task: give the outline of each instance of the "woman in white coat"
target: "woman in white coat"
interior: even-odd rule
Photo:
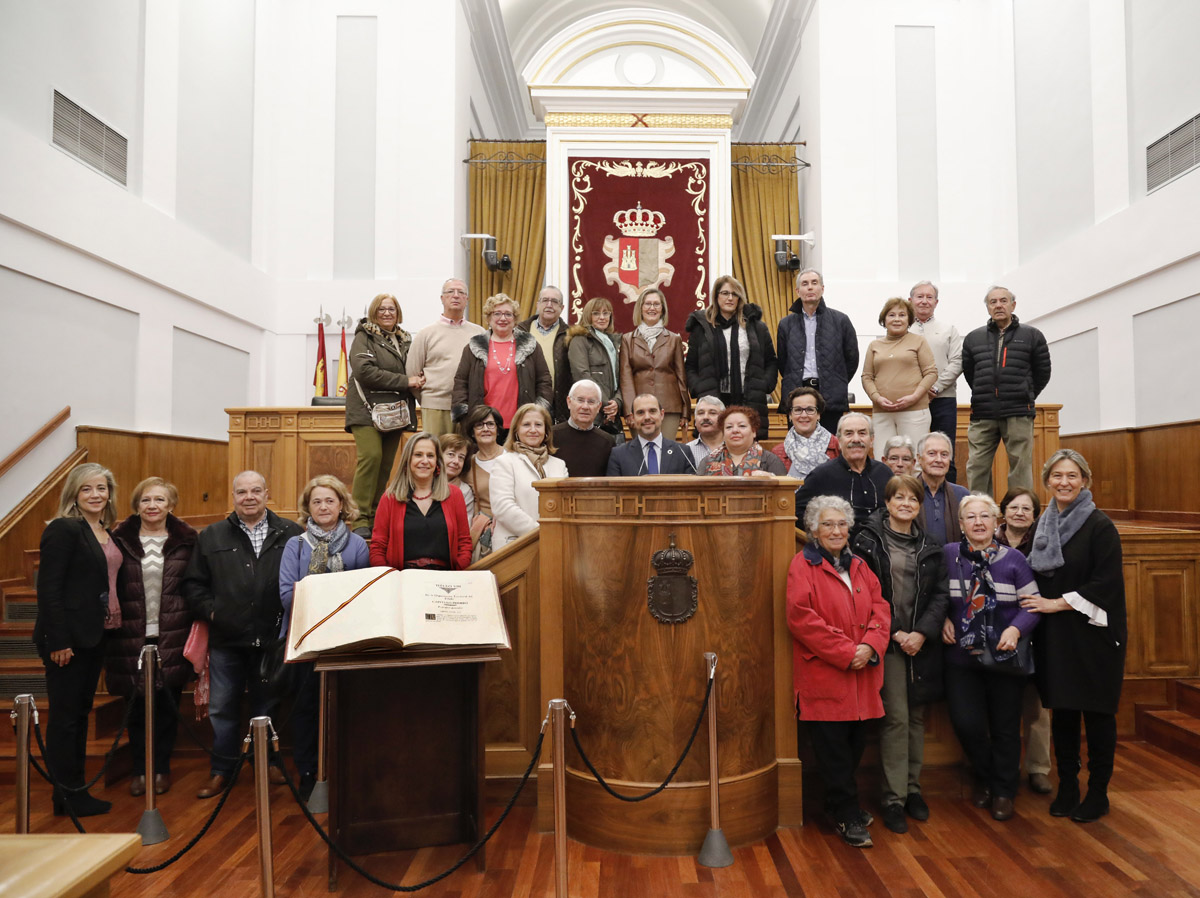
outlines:
[[[550,414],[546,409],[534,403],[528,403],[519,408],[514,415],[505,445],[506,452],[497,459],[490,478],[490,495],[494,521],[493,550],[497,549],[538,527],[538,494],[533,482],[543,478],[569,477],[566,463],[554,456]]]

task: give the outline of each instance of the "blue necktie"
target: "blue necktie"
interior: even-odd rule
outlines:
[[[659,474],[659,469],[655,445],[653,442],[647,444],[647,466],[648,474],[655,475]]]

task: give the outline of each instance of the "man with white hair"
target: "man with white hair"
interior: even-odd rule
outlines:
[[[848,412],[842,416],[837,426],[840,455],[818,466],[811,471],[796,494],[796,511],[798,526],[803,526],[804,517],[809,501],[817,496],[837,496],[849,502],[853,508],[855,521],[851,539],[856,535],[868,515],[885,504],[884,494],[887,483],[893,475],[887,465],[873,459],[869,455],[873,442],[873,429],[869,417],[859,412]]]
[[[465,319],[469,296],[465,282],[452,277],[443,284],[441,296],[443,312],[435,322],[422,329],[414,336],[406,361],[406,371],[409,376],[424,375],[427,381],[417,396],[421,407],[421,428],[435,436],[454,432],[451,410],[451,394],[456,373],[465,347],[471,337],[485,332],[482,327]]]
[[[954,435],[957,431],[957,411],[956,382],[962,371],[962,356],[963,338],[954,325],[934,317],[938,302],[938,287],[926,279],[917,283],[910,291],[910,300],[914,306],[915,319],[909,330],[924,336],[933,354],[938,373],[937,379],[929,391],[930,431]],[[946,477],[949,481],[957,483],[957,470],[952,460]]]
[[[553,427],[552,432],[557,457],[566,463],[570,476],[575,477],[606,476],[609,457],[615,444],[615,438],[595,425],[596,418],[601,408],[603,394],[600,386],[592,380],[580,379],[573,384],[567,395],[568,420]]]
[[[698,436],[685,444],[698,468],[703,460],[722,446],[724,441],[718,418],[725,408],[724,402],[717,397],[709,395],[698,399],[695,404],[694,421]]]
[[[956,543],[963,537],[959,520],[959,504],[969,494],[966,488],[949,481],[948,475],[953,459],[954,445],[947,434],[935,431],[928,434],[918,443],[918,459],[922,470],[917,479],[924,486],[925,496],[918,513],[917,521],[929,538],[938,544]]]

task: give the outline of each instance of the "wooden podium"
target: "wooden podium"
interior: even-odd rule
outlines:
[[[791,645],[785,613],[787,567],[795,553],[794,479],[664,477],[555,479],[538,483],[540,507],[540,679],[543,708],[550,699],[565,698],[577,714],[576,730],[585,751],[607,782],[629,795],[658,786],[681,754],[701,707],[707,682],[703,652],[717,652],[718,663],[713,699],[718,704],[721,825],[731,846],[766,838],[779,825],[801,823],[801,786],[791,682]],[[674,781],[663,793],[637,805],[621,802],[604,793],[568,742],[566,789],[568,836],[584,843],[627,853],[685,854],[698,852],[709,827],[708,751],[703,728]],[[673,533],[676,546],[693,554],[697,605],[694,615],[683,623],[661,623],[648,608],[649,579],[658,576],[651,557],[670,546]],[[552,777],[548,760],[538,769],[539,825],[549,830],[552,819]]]
[[[500,660],[496,649],[452,648],[321,655],[315,670],[328,673],[327,767],[329,779],[329,833],[347,854],[356,855],[453,843],[473,844],[484,832],[484,750],[480,724],[480,688],[485,662]],[[329,887],[336,886],[338,864],[335,853],[329,852]],[[477,870],[486,869],[484,848],[476,854]]]

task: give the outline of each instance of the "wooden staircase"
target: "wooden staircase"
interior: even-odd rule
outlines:
[[[1136,729],[1138,737],[1194,764],[1200,765],[1200,679],[1177,679],[1169,682],[1167,689],[1167,706],[1138,704],[1135,708]]]

